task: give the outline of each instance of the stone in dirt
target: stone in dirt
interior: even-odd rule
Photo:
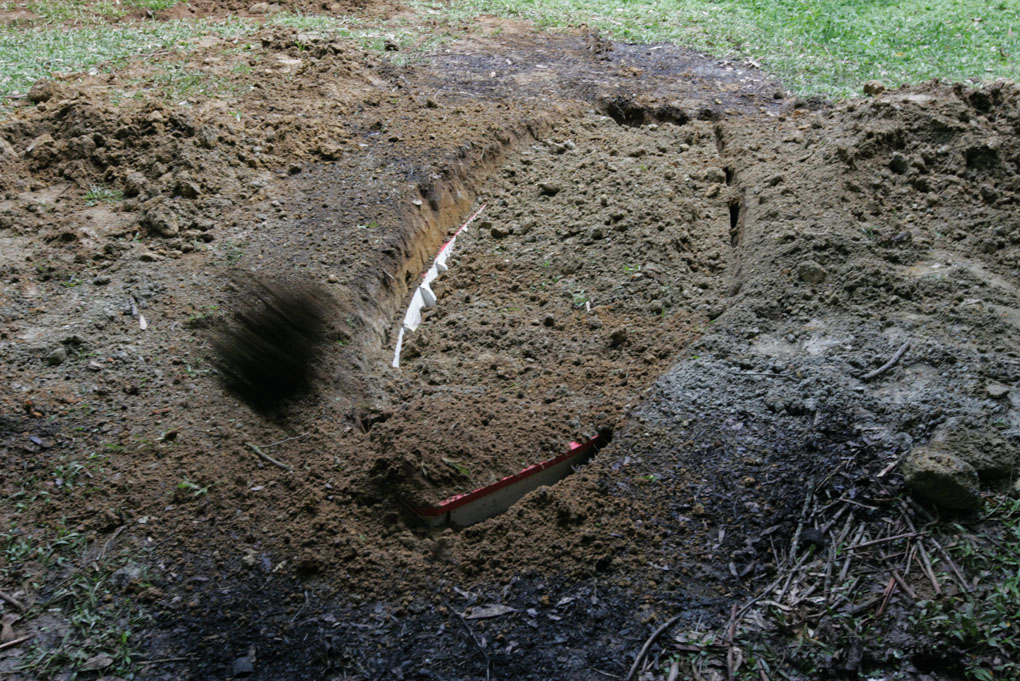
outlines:
[[[38,82],[31,87],[27,94],[27,98],[30,102],[35,103],[45,102],[58,96],[60,91],[58,85],[52,81],[46,80]]]
[[[67,350],[61,346],[57,347],[45,357],[46,364],[50,366],[57,366],[63,363],[67,357]]]
[[[169,207],[161,202],[147,211],[145,215],[145,221],[156,234],[166,237],[172,237],[177,235],[180,229],[178,215]]]
[[[989,396],[996,399],[1003,397],[1009,394],[1010,390],[1009,386],[1004,385],[996,382],[988,383],[986,390]]]
[[[903,471],[908,485],[916,495],[947,510],[972,511],[980,508],[982,501],[979,491],[979,479],[975,468],[952,452],[935,444],[915,448],[903,463]]]
[[[876,96],[882,94],[886,89],[885,85],[881,82],[876,80],[872,80],[865,83],[863,87],[863,92],[870,96]]]
[[[804,261],[799,264],[797,271],[799,278],[806,283],[813,284],[821,283],[827,276],[826,270],[819,264],[813,261]]]

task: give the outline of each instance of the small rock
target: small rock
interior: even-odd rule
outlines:
[[[552,196],[556,195],[562,190],[562,186],[557,182],[553,180],[545,180],[538,183],[539,189],[543,195]]]
[[[3,616],[2,621],[0,621],[0,643],[7,643],[14,640],[17,636],[13,628],[13,624],[19,620],[20,618],[12,613],[8,613]]]
[[[726,180],[726,175],[723,169],[714,166],[707,169],[704,174],[704,179],[711,183],[724,183]]]
[[[626,329],[620,328],[615,330],[610,334],[609,341],[609,348],[615,348],[620,347],[626,343],[628,339],[628,335]]]
[[[903,470],[907,484],[916,495],[946,509],[952,510],[969,511],[975,510],[981,506],[982,500],[979,491],[979,478],[975,469],[952,452],[937,445],[918,446],[908,455],[903,464]]]
[[[598,240],[602,239],[604,235],[603,231],[601,227],[593,227],[589,232],[589,239],[594,240]]]
[[[499,228],[493,225],[490,230],[491,237],[498,240],[508,236],[509,232]]]
[[[176,213],[167,206],[161,203],[148,210],[145,215],[145,220],[153,231],[161,236],[168,237],[176,236],[179,232],[179,219]]]
[[[25,154],[29,156],[37,156],[46,155],[44,150],[52,148],[55,142],[53,136],[47,133],[45,133],[34,138],[25,150]]]
[[[330,283],[338,283],[339,281],[339,277],[335,274],[329,274],[326,280]]]
[[[174,190],[174,195],[189,199],[197,199],[201,194],[201,189],[196,183],[191,181],[182,179],[177,181]]]
[[[815,284],[823,282],[827,275],[826,271],[819,263],[812,261],[803,261],[798,266],[797,273],[799,278],[803,281],[810,284]]]
[[[111,574],[109,580],[111,585],[115,588],[123,590],[133,583],[141,580],[144,571],[140,565],[133,563],[128,563]]]
[[[903,154],[899,152],[894,152],[889,163],[889,168],[894,172],[898,174],[905,174],[909,168],[909,159]]]
[[[138,171],[131,171],[126,176],[124,180],[124,195],[127,197],[134,197],[144,193],[147,189],[148,181],[144,174]]]
[[[800,541],[803,545],[814,546],[816,551],[825,548],[826,544],[826,537],[824,533],[816,528],[806,528],[802,530],[800,537]]]
[[[4,138],[0,136],[0,161],[15,157],[16,156],[16,152],[13,146]]]
[[[34,84],[29,90],[26,96],[29,101],[37,104],[41,102],[45,102],[50,100],[59,95],[59,88],[57,84],[49,80],[42,80]]]
[[[46,364],[50,366],[57,366],[63,363],[67,358],[67,350],[62,346],[58,346],[45,357]]]
[[[877,80],[872,80],[865,83],[863,87],[863,91],[866,95],[875,96],[882,94],[886,89],[883,83]]]
[[[1003,397],[1009,394],[1010,390],[1009,386],[1004,385],[996,382],[992,382],[987,385],[986,389],[989,396],[996,399]]]
[[[338,144],[331,142],[323,142],[319,144],[317,151],[325,160],[338,160],[343,154],[343,148]]]
[[[250,659],[246,656],[235,659],[232,665],[232,672],[234,677],[243,677],[250,676],[254,671],[253,665]]]
[[[87,368],[89,370],[97,372],[102,370],[103,366],[99,363],[93,360],[88,363]]]
[[[663,304],[661,300],[656,299],[651,301],[649,305],[649,309],[651,313],[657,315],[662,314],[664,309]]]
[[[269,13],[270,9],[269,3],[265,2],[256,3],[249,7],[249,13],[256,15],[260,15]]]

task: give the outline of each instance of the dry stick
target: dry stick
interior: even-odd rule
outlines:
[[[919,540],[918,545],[921,564],[924,571],[932,585],[936,596],[940,596],[942,592],[940,584],[935,575],[928,556],[923,544],[923,540]]]
[[[263,445],[263,448],[266,448],[278,445],[287,442],[305,437],[307,433],[302,434],[286,438],[269,444]]]
[[[899,361],[910,345],[910,341],[906,341],[897,351],[892,358],[880,367],[862,376],[861,380],[867,381],[877,377],[883,374],[893,367]]]
[[[836,546],[835,537],[830,533],[829,557],[826,563],[826,568],[824,576],[824,603],[828,605],[831,601],[832,576],[833,568],[836,558]]]
[[[192,659],[192,657],[171,657],[167,658],[163,658],[155,660],[145,661],[138,662],[139,666],[145,666],[164,663],[175,662],[188,661]]]
[[[970,593],[971,589],[961,573],[949,555],[941,545],[934,537],[930,537],[930,541],[931,541],[947,563],[950,569],[957,578],[962,588],[965,593]]]
[[[926,550],[924,546],[924,537],[919,534],[916,545],[920,559],[920,564],[923,571],[931,583],[936,596],[941,596],[942,590],[939,582],[936,577]],[[907,512],[908,506],[902,501],[900,501],[901,515],[904,520],[911,531],[917,531],[915,526]]]
[[[0,651],[8,649],[18,645],[32,638],[34,634],[29,634],[13,640],[6,643],[0,644]]]
[[[894,576],[890,576],[889,581],[884,591],[881,604],[876,614],[876,618],[881,617],[889,601],[893,592],[895,591],[896,583]]]
[[[911,600],[916,601],[917,599],[916,593],[912,590],[901,575],[895,570],[893,570],[892,575],[898,585]]]
[[[670,619],[653,632],[643,645],[639,652],[626,676],[624,677],[624,681],[630,681],[634,675],[654,641],[666,630],[673,624],[680,619],[683,615],[676,615]]]
[[[869,599],[862,603],[854,606],[849,611],[851,615],[856,615],[869,609],[874,605],[883,599],[883,596],[879,595]]]
[[[890,536],[861,543],[850,549],[853,550],[867,547],[886,543],[902,539],[912,538],[918,536],[918,532],[909,532]]]
[[[903,577],[905,578],[910,576],[910,567],[913,561],[917,551],[917,547],[916,543],[911,544],[904,563],[904,568]]]
[[[486,661],[486,681],[489,681],[491,674],[491,659],[485,647],[479,642],[469,624],[460,612],[454,609],[447,604],[447,608],[455,613],[467,631],[472,641],[479,649],[482,653]]]
[[[735,658],[733,641],[735,634],[737,609],[737,605],[733,604],[731,610],[731,616],[728,629],[727,640],[727,653],[726,657],[727,667],[727,677],[728,681],[733,681],[735,670]]]
[[[103,547],[95,561],[97,563],[103,560],[106,554],[118,537],[127,527],[127,525],[122,525],[121,527],[117,528],[111,537],[104,543]]]
[[[898,457],[892,462],[885,467],[882,471],[878,473],[876,477],[880,479],[884,477],[903,462],[908,455],[913,450],[907,449]]]
[[[255,444],[248,442],[244,443],[260,458],[276,466],[289,472],[293,470],[291,466],[276,459],[262,452]]]
[[[23,611],[23,612],[27,610],[26,606],[11,596],[0,590],[0,598],[19,610]]]
[[[829,610],[835,610],[837,606],[841,605],[843,601],[850,600],[860,581],[860,577],[854,577],[850,582],[849,586],[843,589],[837,596],[829,606]]]

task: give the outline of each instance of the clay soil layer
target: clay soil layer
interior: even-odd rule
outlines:
[[[133,660],[116,668],[139,679],[481,679],[623,679],[647,635],[675,614],[686,631],[724,627],[734,611],[796,563],[806,517],[819,551],[830,539],[877,538],[901,512],[902,473],[888,464],[929,441],[965,443],[975,496],[1005,484],[1017,465],[1020,436],[1020,89],[1006,82],[974,87],[930,84],[837,104],[799,100],[752,66],[711,60],[675,47],[614,44],[584,32],[546,33],[490,19],[419,63],[404,67],[341,40],[274,27],[246,39],[247,49],[210,38],[167,62],[233,82],[230,90],[196,100],[169,101],[149,81],[151,64],[46,83],[0,121],[0,533],[0,590],[27,607],[13,630],[33,640],[0,653],[0,674],[19,681],[37,678],[40,650],[74,649],[46,673],[102,675],[104,644],[83,635],[72,605],[87,601],[81,575],[102,575],[104,621],[131,631]],[[224,383],[215,341],[276,297],[312,291],[321,316],[309,389],[280,404]],[[613,437],[591,462],[556,485],[532,492],[504,514],[465,529],[425,527],[407,510],[497,481],[599,433]],[[792,679],[893,670],[919,679],[955,654],[912,632],[902,593],[870,634],[901,638],[855,657],[843,646],[821,673],[793,653],[774,663]],[[459,240],[449,268],[433,286],[439,302],[405,340],[399,370],[390,366],[404,309],[436,251],[471,212],[486,208]],[[847,592],[845,608],[883,594],[886,571]],[[667,678],[672,640],[655,646],[646,678]],[[194,8],[212,16],[235,8],[205,1]],[[834,624],[816,634],[846,643]],[[762,626],[757,633],[780,640],[786,632]]]

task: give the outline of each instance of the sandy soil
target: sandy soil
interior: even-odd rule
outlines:
[[[0,589],[30,605],[45,604],[85,565],[112,573],[110,603],[145,610],[136,679],[230,678],[252,662],[254,678],[586,679],[623,676],[648,633],[676,613],[681,627],[717,626],[795,560],[805,522],[821,536],[878,538],[900,513],[901,474],[876,475],[909,449],[944,435],[970,444],[984,489],[997,489],[1014,474],[1020,430],[1018,147],[1020,93],[1012,83],[971,88],[934,84],[836,105],[794,100],[754,68],[707,59],[673,47],[617,45],[585,33],[550,34],[493,20],[419,65],[401,68],[340,41],[268,29],[246,51],[210,38],[178,62],[230,86],[186,100],[168,100],[147,63],[118,73],[42,84],[0,124],[0,296],[2,520],[8,551]],[[312,391],[266,409],[225,388],[214,365],[213,340],[256,302],[259,281],[286,289],[328,292]],[[424,528],[400,502],[433,502],[506,476],[602,429],[615,439],[584,469],[527,497],[503,515],[464,530]],[[903,641],[855,656],[842,646],[829,662],[843,674],[894,669],[921,679],[953,656],[915,636],[899,615],[852,636],[897,635]],[[440,302],[407,341],[400,370],[388,366],[408,295],[440,244],[474,208],[487,209],[458,243],[453,266],[435,286]],[[11,561],[15,543],[46,544],[63,531],[81,539],[72,567],[55,566],[38,552]],[[74,631],[65,610],[19,622],[43,650]],[[886,582],[863,577],[846,606],[867,601]],[[470,608],[495,603],[514,609],[492,618],[469,619]],[[6,678],[26,657],[22,647],[0,659]],[[792,654],[790,678],[819,678]],[[832,624],[818,634],[843,646],[849,634]],[[866,378],[909,341],[896,367]],[[649,661],[655,679],[670,651],[662,646]],[[236,9],[228,3],[192,3],[202,13]]]

